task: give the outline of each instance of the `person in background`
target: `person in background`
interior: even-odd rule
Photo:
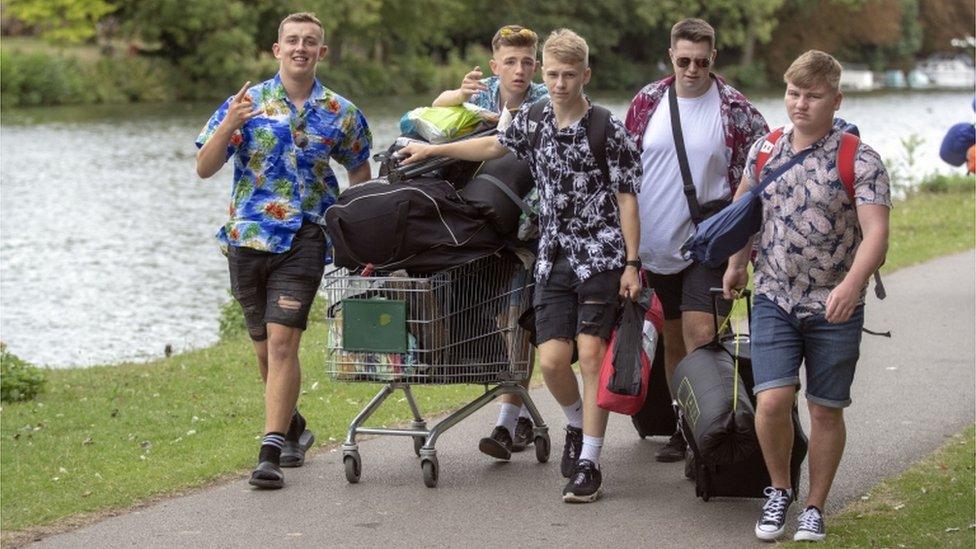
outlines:
[[[696,231],[676,148],[669,102],[675,95],[694,199],[703,213],[715,213],[729,202],[742,175],[746,156],[750,146],[768,131],[764,118],[744,96],[712,71],[716,57],[714,29],[702,19],[685,19],[672,26],[669,55],[674,75],[647,85],[634,97],[625,122],[642,153],[643,177],[639,199],[642,232],[640,253],[645,275],[663,305],[665,317],[664,328],[665,370],[669,384],[678,364],[687,353],[712,340],[715,334],[710,288],[720,286],[724,267],[713,269],[681,257],[680,246]],[[684,460],[687,445],[679,428],[656,454],[657,461],[670,462]],[[731,302],[719,298],[717,309],[721,316],[728,316]]]

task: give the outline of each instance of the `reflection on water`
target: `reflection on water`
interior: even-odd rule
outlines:
[[[158,357],[168,343],[177,351],[204,346],[216,342],[218,306],[228,298],[226,264],[211,237],[224,220],[232,170],[228,165],[212,180],[200,181],[195,174],[195,137],[216,104],[173,104],[32,109],[3,113],[0,135],[0,336],[13,353],[35,363],[56,366],[99,364]],[[841,115],[861,126],[862,137],[888,159],[903,154],[900,139],[915,133],[924,139],[917,162],[921,172],[949,169],[936,157],[941,136],[951,124],[974,118],[967,93],[904,93],[847,97]],[[377,151],[394,140],[401,113],[431,98],[386,98],[358,102],[370,119]],[[780,97],[761,97],[755,103],[774,126],[786,121]],[[618,117],[625,114],[628,97],[603,98]],[[341,182],[345,171],[337,170]]]

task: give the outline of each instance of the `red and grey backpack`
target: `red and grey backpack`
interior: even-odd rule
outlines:
[[[854,167],[860,139],[857,135],[845,130],[841,137],[841,142],[838,148],[836,161],[840,179],[850,199],[852,207],[856,207],[854,200],[854,185],[855,174]],[[775,145],[782,136],[784,129],[780,127],[772,131],[765,139],[760,148],[756,158],[755,173],[756,181],[761,181],[760,175],[773,150]],[[875,293],[878,299],[885,299],[886,293],[878,270],[874,273],[875,285]],[[874,333],[869,330],[864,330],[875,335],[886,335]],[[890,338],[890,331],[886,334]]]
[[[857,150],[860,140],[857,135],[845,131],[842,135],[840,145],[837,152],[837,165],[841,181],[853,205],[854,201],[854,167]],[[760,174],[776,144],[783,134],[783,128],[781,127],[771,132],[765,139],[758,152],[755,168],[755,178],[757,182],[761,180]]]

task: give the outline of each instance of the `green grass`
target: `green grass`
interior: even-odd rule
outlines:
[[[148,363],[48,371],[47,391],[32,402],[4,405],[0,422],[2,525],[3,532],[50,523],[74,514],[128,506],[156,495],[176,492],[252,468],[263,423],[263,393],[249,342],[242,336],[208,348]],[[344,438],[350,420],[379,389],[379,384],[348,384],[332,382],[324,373],[325,328],[320,322],[311,326],[303,341],[301,358],[304,374],[301,406],[322,446]],[[477,386],[416,387],[415,396],[426,415],[460,406],[484,389]],[[401,396],[389,399],[370,422],[374,426],[410,420],[410,411]],[[412,443],[404,438],[403,459],[413,459]]]
[[[949,439],[942,448],[896,477],[883,481],[860,500],[850,504],[839,514],[828,517],[828,547],[960,547],[972,548],[974,544],[974,511],[976,507],[976,492],[974,488],[974,435],[976,427],[971,426],[963,432]]]
[[[174,493],[247,471],[253,464],[255,448],[262,426],[263,394],[249,343],[239,334],[212,347],[144,364],[129,364],[49,371],[46,391],[31,402],[4,405],[0,414],[0,471],[0,527],[6,536],[12,531],[58,523],[71,516],[129,507],[157,496]],[[932,192],[921,192],[895,205],[892,215],[891,246],[886,271],[974,247],[974,178],[953,177]],[[349,421],[375,392],[379,385],[334,383],[323,373],[325,337],[324,324],[313,322],[303,341],[301,358],[304,365],[302,409],[315,429],[321,447],[343,439]],[[481,388],[476,386],[420,387],[415,394],[425,415],[448,410],[474,398]],[[404,402],[392,402],[378,412],[373,424],[382,425],[410,419]],[[404,459],[412,459],[411,441],[403,440]],[[968,485],[972,489],[972,453],[970,449]],[[973,515],[970,497],[967,512]]]

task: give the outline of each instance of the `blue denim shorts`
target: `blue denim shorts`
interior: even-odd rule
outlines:
[[[806,380],[806,397],[808,401],[825,407],[842,408],[851,405],[850,391],[858,358],[864,319],[863,304],[858,306],[846,322],[833,324],[827,322],[822,314],[800,319],[782,309],[772,301],[761,295],[755,295],[751,325],[751,344],[752,364],[755,383],[754,393],[777,387],[800,385],[799,371],[801,363],[805,364]]]

